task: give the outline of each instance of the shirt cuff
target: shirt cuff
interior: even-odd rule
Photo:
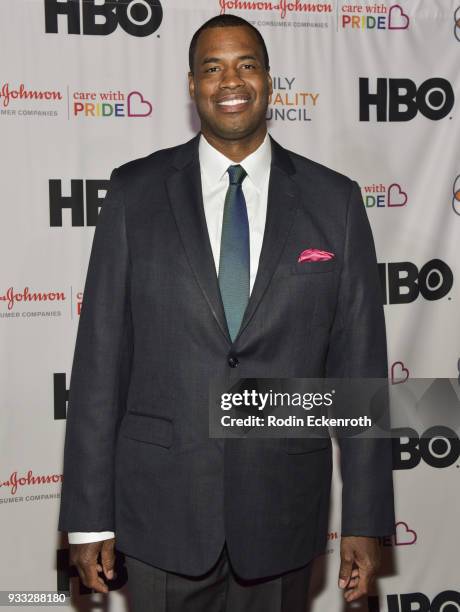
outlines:
[[[94,542],[114,538],[115,536],[114,532],[108,531],[103,531],[99,532],[68,532],[68,538],[69,544],[80,544]]]

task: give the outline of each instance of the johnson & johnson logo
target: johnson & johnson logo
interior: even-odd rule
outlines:
[[[18,302],[32,302],[55,301],[64,301],[66,298],[64,292],[30,292],[29,287],[25,286],[22,292],[15,292],[13,287],[8,288],[4,295],[0,295],[0,300],[6,302],[8,310],[12,310],[15,303]]]
[[[334,3],[330,2],[301,2],[297,0],[290,2],[287,0],[279,0],[276,2],[262,2],[242,0],[219,0],[220,12],[222,15],[228,10],[272,11],[278,12],[281,18],[284,19],[288,13],[318,13],[322,14],[327,13],[333,13],[334,9]]]
[[[0,98],[2,98],[2,107],[8,107],[11,100],[43,100],[47,101],[56,100],[62,100],[63,98],[62,93],[57,90],[27,90],[22,82],[17,89],[10,89],[10,83],[6,82],[1,86],[0,93]]]
[[[46,484],[61,483],[63,479],[63,474],[50,474],[34,476],[32,470],[29,470],[25,476],[18,476],[17,471],[13,471],[7,480],[0,483],[0,487],[9,487],[12,495],[16,494],[18,487],[28,485],[37,485]]]

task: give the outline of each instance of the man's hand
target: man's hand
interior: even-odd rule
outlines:
[[[341,558],[341,562],[339,574],[339,588],[344,589],[344,599],[348,602],[355,601],[364,595],[368,594],[371,585],[380,566],[381,558],[381,553],[378,539],[374,537],[352,536],[342,536],[341,541],[340,552]]]
[[[108,587],[98,573],[103,572],[106,578],[110,580],[116,577],[113,571],[115,560],[115,551],[114,553],[115,538],[106,539],[106,540],[80,544],[70,544],[70,563],[76,566],[80,577],[84,585],[89,588],[101,593],[108,593]],[[101,557],[101,565],[98,561],[99,552]]]

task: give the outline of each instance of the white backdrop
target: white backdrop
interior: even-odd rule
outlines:
[[[208,18],[223,11],[237,13],[257,25],[267,42],[275,88],[269,111],[269,130],[283,145],[354,178],[361,184],[388,298],[385,307],[391,371],[394,379],[459,376],[460,344],[458,239],[460,235],[460,122],[457,109],[460,80],[460,0],[437,0],[294,2],[243,2],[231,0],[32,0],[0,0],[0,113],[1,171],[0,306],[0,451],[0,589],[52,590],[69,584],[67,543],[57,530],[67,392],[83,287],[97,213],[111,169],[128,160],[186,141],[199,126],[187,93],[188,45],[193,32]],[[378,585],[378,599],[361,602],[357,609],[396,612],[419,611],[460,612],[460,576],[458,522],[460,503],[460,445],[456,437],[407,453],[395,442],[396,540],[384,540],[385,572]],[[340,512],[337,506],[340,484],[335,476],[328,551],[318,562],[312,589],[314,612],[343,609],[336,581],[339,559]],[[117,586],[105,601],[100,595],[78,594],[78,578],[72,578],[76,609],[127,610],[122,570]]]

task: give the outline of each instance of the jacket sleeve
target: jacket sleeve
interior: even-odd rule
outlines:
[[[97,221],[88,266],[71,374],[64,451],[63,481],[58,529],[62,531],[114,531],[114,452],[118,425],[125,408],[133,342],[129,294],[130,286],[130,268],[124,202],[120,181],[116,169],[112,173],[107,194]]]
[[[371,229],[364,206],[359,186],[353,180],[348,202],[345,242],[337,308],[331,333],[326,365],[326,376],[332,378],[388,378],[386,334],[382,290],[380,284],[374,243]],[[339,438],[342,480],[342,535],[380,536],[393,534],[395,525],[392,471],[392,447],[390,438]],[[388,418],[388,404],[385,408]]]

